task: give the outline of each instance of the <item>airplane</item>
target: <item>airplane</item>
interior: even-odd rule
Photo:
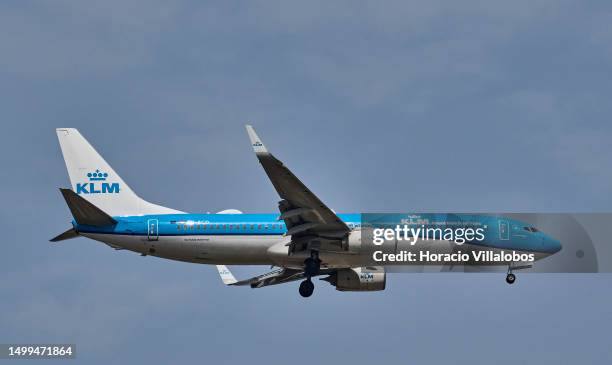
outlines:
[[[129,250],[140,254],[185,262],[215,265],[224,284],[257,288],[300,280],[299,295],[310,298],[314,290],[312,278],[320,276],[340,291],[373,291],[384,290],[386,286],[386,271],[384,266],[372,265],[372,258],[360,252],[362,228],[362,214],[337,214],[326,205],[281,162],[269,152],[251,125],[245,126],[255,154],[281,199],[278,203],[279,212],[270,214],[245,214],[232,208],[213,214],[192,214],[151,203],[138,196],[75,128],[57,128],[56,132],[71,182],[71,188],[59,188],[73,217],[71,228],[50,240],[57,242],[81,236],[101,242],[117,250]],[[562,250],[560,242],[532,226],[515,220],[484,215],[470,215],[470,219],[494,227],[479,244],[497,250],[514,250],[533,253],[536,261]],[[270,272],[244,280],[237,280],[226,265],[269,265],[276,268]],[[499,264],[508,266],[506,281],[511,285],[516,279],[513,271],[532,266],[506,261]],[[417,217],[428,219],[445,219],[446,215],[425,214]]]

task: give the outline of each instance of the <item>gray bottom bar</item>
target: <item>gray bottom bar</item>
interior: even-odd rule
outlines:
[[[76,344],[0,344],[0,359],[76,359]]]

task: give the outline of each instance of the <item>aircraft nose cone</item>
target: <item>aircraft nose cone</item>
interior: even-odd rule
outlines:
[[[553,254],[560,251],[562,248],[561,242],[551,237],[547,236],[546,239],[546,245],[549,250],[550,253]]]

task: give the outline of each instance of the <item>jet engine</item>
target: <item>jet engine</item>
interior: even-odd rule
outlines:
[[[359,267],[357,268],[341,269],[320,280],[328,281],[331,285],[335,286],[337,291],[380,291],[385,289],[386,283],[386,274],[383,267]]]
[[[342,243],[343,248],[349,252],[356,253],[360,252],[362,243],[362,233],[360,229],[355,229],[350,232],[344,239]]]

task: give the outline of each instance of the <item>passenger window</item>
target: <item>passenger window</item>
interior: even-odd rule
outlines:
[[[252,231],[255,227],[256,226],[252,224],[250,227],[250,228]]]
[[[258,226],[258,229],[262,229],[262,225],[260,223]]]
[[[234,229],[234,225],[232,224],[230,225],[229,226],[230,231],[232,229]]]

